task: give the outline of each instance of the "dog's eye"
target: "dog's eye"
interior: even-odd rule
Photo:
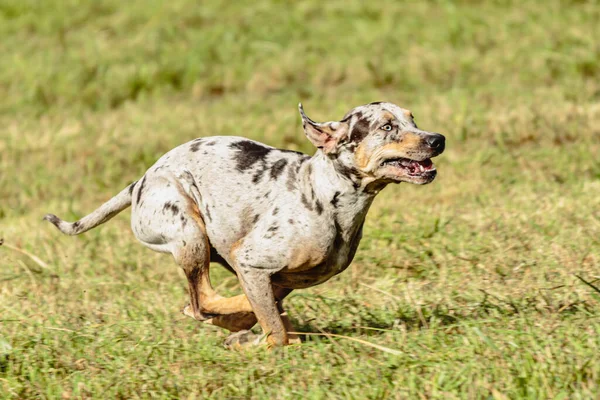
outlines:
[[[391,131],[393,128],[391,124],[387,124],[383,125],[380,129],[384,130],[385,131]]]

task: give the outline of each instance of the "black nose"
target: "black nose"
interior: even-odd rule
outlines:
[[[445,146],[445,138],[443,135],[435,133],[428,136],[426,140],[427,143],[430,148],[437,150],[441,153],[444,150]]]

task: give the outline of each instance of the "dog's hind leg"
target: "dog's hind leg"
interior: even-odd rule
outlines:
[[[171,253],[186,275],[188,282],[191,303],[183,309],[184,314],[198,320],[202,321],[218,315],[253,311],[245,295],[226,298],[219,296],[212,287],[209,276],[210,254],[210,247],[203,220],[195,200],[187,194],[177,178],[165,174],[163,175],[147,175],[136,188],[133,194],[132,228],[137,238],[148,247],[157,251]]]
[[[209,270],[209,259],[208,254],[205,250],[208,241],[205,236],[196,238],[196,243],[204,242],[204,245],[186,246],[190,248],[182,248],[173,253],[177,262],[183,269],[188,280],[190,295],[190,304],[183,308],[183,313],[186,315],[201,321],[206,320],[208,316],[215,317],[239,313],[251,313],[252,309],[245,295],[240,295],[229,298],[222,297],[215,292],[210,281]]]

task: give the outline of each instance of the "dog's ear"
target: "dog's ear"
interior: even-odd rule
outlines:
[[[305,113],[301,103],[299,105],[299,110],[302,120],[303,128],[308,138],[316,147],[321,149],[326,153],[335,153],[339,144],[348,137],[348,132],[349,126],[347,122],[339,122],[335,121],[323,123],[318,123],[310,119]]]

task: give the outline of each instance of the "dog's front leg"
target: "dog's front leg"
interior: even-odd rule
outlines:
[[[258,322],[254,312],[241,312],[233,314],[220,315],[203,322],[205,323],[215,325],[233,332],[227,343],[236,341],[239,345],[239,339],[233,339],[238,336],[236,332],[246,331],[250,330]],[[277,304],[278,310],[285,328],[288,333],[288,340],[289,344],[301,344],[300,336],[294,334],[289,333],[295,330],[286,312],[283,308],[283,299],[291,293],[293,290],[276,286],[273,286],[273,291]],[[239,335],[251,336],[252,334],[248,332],[243,332]]]
[[[288,334],[288,340],[289,344],[300,344],[301,340],[299,336],[290,332],[296,331],[291,322],[286,311],[283,308],[283,299],[292,292],[292,289],[285,288],[274,286],[274,292],[277,302],[278,311],[280,315],[286,331]]]
[[[263,338],[265,335],[268,346],[283,346],[289,344],[288,337],[285,324],[280,314],[280,310],[277,304],[272,285],[269,271],[265,270],[249,268],[239,268],[238,273],[241,285],[251,305],[255,315],[263,331]],[[252,334],[248,332],[244,332],[237,335],[230,336],[226,342],[226,346],[231,347],[236,347],[246,345],[255,345],[260,344],[260,337],[249,338]]]

